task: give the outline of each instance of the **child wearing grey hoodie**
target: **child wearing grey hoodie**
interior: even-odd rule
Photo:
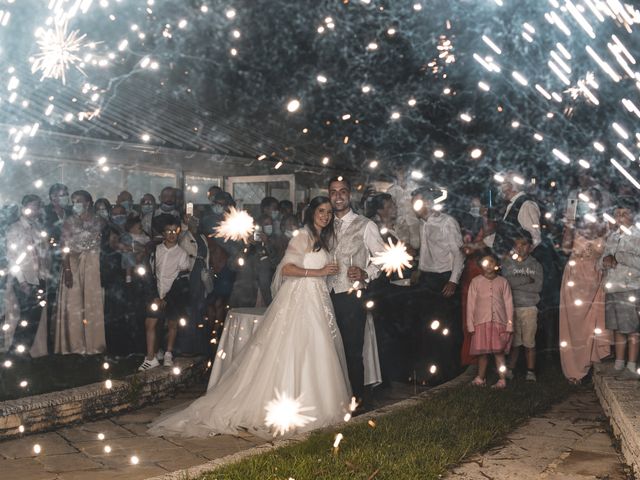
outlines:
[[[528,231],[521,230],[514,240],[514,245],[512,256],[504,260],[502,267],[502,273],[509,283],[512,291],[515,311],[514,320],[514,335],[511,354],[508,363],[507,377],[512,377],[512,371],[516,366],[521,345],[525,350],[527,369],[526,380],[530,382],[536,382],[535,367],[535,339],[537,328],[537,318],[538,312],[537,305],[540,300],[540,294],[543,282],[543,268],[539,262],[530,255],[533,242],[531,235]]]

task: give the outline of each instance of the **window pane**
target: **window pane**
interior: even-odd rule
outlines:
[[[221,186],[221,177],[210,177],[186,175],[185,178],[185,202],[191,202],[197,205],[200,204],[208,204],[209,202],[207,195],[208,189],[212,186]]]
[[[127,172],[127,189],[132,195],[135,203],[137,204],[145,193],[151,193],[158,200],[161,191],[164,187],[169,186],[176,187],[176,174],[172,173],[148,172],[135,170]]]

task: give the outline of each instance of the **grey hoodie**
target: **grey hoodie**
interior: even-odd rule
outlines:
[[[505,259],[502,266],[502,274],[507,280],[511,286],[513,297],[514,307],[532,307],[537,305],[540,299],[540,293],[542,289],[543,279],[543,269],[540,263],[531,256],[528,256],[525,260],[521,261],[514,260],[510,258]]]

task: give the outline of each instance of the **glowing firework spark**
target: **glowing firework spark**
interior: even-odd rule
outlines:
[[[296,399],[291,398],[285,393],[280,394],[276,389],[276,398],[270,401],[265,408],[266,411],[265,426],[274,428],[274,437],[278,435],[283,435],[293,428],[298,427],[303,427],[309,423],[315,421],[317,418],[302,414],[304,412],[311,411],[315,407],[303,407],[301,403],[302,395]]]
[[[398,241],[394,246],[392,239],[388,238],[388,246],[385,245],[385,251],[381,252],[377,252],[371,262],[380,266],[387,276],[391,276],[396,271],[401,278],[403,278],[403,268],[410,268],[413,257],[407,253],[406,245],[402,241]]]
[[[255,228],[252,217],[245,210],[237,210],[232,206],[229,213],[225,214],[224,219],[216,229],[215,236],[227,240],[239,241],[241,240],[246,242],[253,233]]]
[[[42,72],[41,80],[47,78],[62,79],[62,83],[66,84],[65,72],[69,67],[73,66],[84,75],[82,70],[77,64],[83,60],[76,54],[84,47],[83,41],[86,35],[79,35],[79,31],[76,30],[68,33],[68,21],[66,18],[62,20],[56,20],[54,28],[43,31],[38,36],[37,44],[40,48],[40,53],[35,55],[35,59],[32,65],[32,73]]]

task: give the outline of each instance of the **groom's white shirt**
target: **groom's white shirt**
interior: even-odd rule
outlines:
[[[369,252],[369,256],[373,256],[374,254],[385,250],[385,245],[380,235],[377,225],[373,221],[368,220],[363,231],[363,241]],[[345,232],[351,224],[359,215],[352,210],[342,217],[342,225],[338,234],[337,237],[338,242],[340,242],[341,233]],[[367,283],[380,275],[380,268],[374,264],[369,260],[365,269],[368,276]]]

